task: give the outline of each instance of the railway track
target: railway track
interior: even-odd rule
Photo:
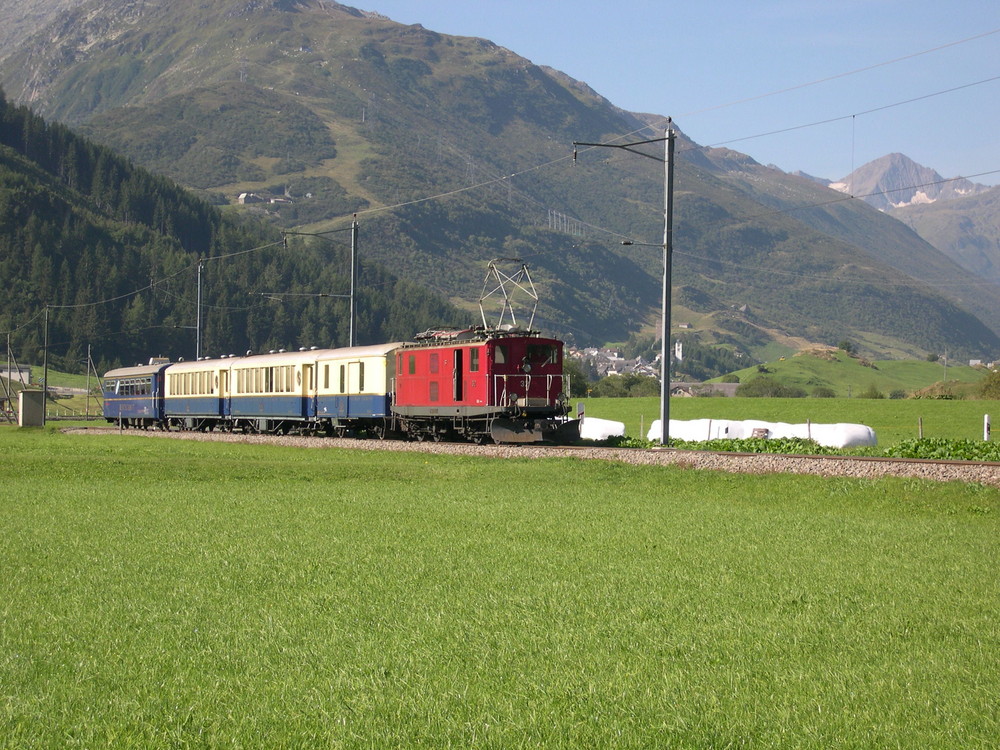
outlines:
[[[1000,488],[1000,463],[926,459],[899,459],[895,458],[733,453],[655,448],[641,449],[586,446],[480,445],[453,443],[414,442],[268,435],[249,435],[214,432],[176,432],[129,430],[122,433],[131,436],[168,439],[208,440],[248,444],[266,444],[313,448],[346,448],[366,450],[400,451],[508,458],[549,458],[553,457],[615,461],[637,465],[665,465],[739,473],[762,474],[796,473],[833,477],[872,479],[888,476],[907,477],[937,481],[960,481]],[[68,428],[65,432],[97,435],[118,434],[115,427]]]

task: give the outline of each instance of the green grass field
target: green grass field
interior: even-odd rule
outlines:
[[[827,399],[805,398],[782,399],[764,398],[671,398],[669,418],[683,420],[704,419],[757,420],[794,423],[859,423],[874,428],[880,445],[892,445],[903,440],[918,438],[918,424],[923,423],[923,434],[925,438],[983,439],[983,416],[988,413],[1000,432],[1000,401],[982,401],[911,399],[902,400],[843,398]],[[655,398],[586,399],[573,401],[574,414],[578,401],[584,403],[587,415],[624,422],[629,436],[645,437],[652,421],[659,419],[660,401]]]
[[[1000,591],[995,584],[1000,557],[1000,492],[976,485],[741,475],[574,460],[488,460],[465,457],[236,445],[4,428],[0,428],[0,466],[6,483],[0,552],[0,746],[5,747],[726,747],[994,747],[1000,732]]]

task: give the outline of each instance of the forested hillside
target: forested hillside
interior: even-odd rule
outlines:
[[[203,258],[203,354],[217,354],[284,347],[346,345],[348,338],[347,300],[322,295],[344,295],[349,289],[349,236],[345,231],[320,238],[292,236],[285,243],[275,227],[232,213],[225,214],[166,179],[136,167],[107,148],[78,137],[65,126],[47,123],[27,108],[10,105],[0,94],[0,281],[5,295],[0,311],[0,331],[10,332],[12,349],[21,361],[39,362],[43,336],[43,309],[49,307],[50,362],[69,371],[78,371],[89,344],[100,367],[142,361],[152,355],[193,358],[195,351],[197,261]],[[358,343],[403,339],[428,326],[468,321],[445,302],[413,284],[401,281],[372,263],[362,263],[358,307]]]

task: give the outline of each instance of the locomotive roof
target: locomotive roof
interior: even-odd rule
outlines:
[[[512,338],[523,338],[527,337],[536,338],[540,336],[540,331],[507,326],[500,328],[489,328],[477,326],[464,329],[446,329],[436,330],[432,329],[416,335],[413,342],[407,342],[406,347],[423,347],[440,343],[451,342],[483,342],[495,339]]]

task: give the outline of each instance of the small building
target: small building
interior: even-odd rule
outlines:
[[[25,365],[11,366],[9,370],[5,363],[3,366],[0,366],[0,377],[4,378],[12,382],[27,384],[30,382],[31,373],[31,369],[30,365]]]

